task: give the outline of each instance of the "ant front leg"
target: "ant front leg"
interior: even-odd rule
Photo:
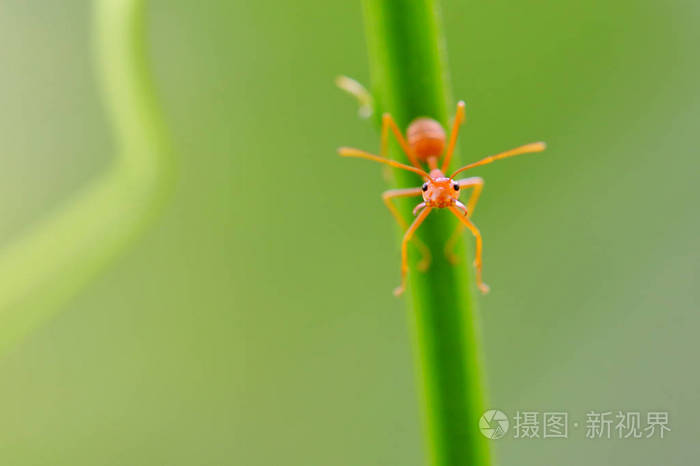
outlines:
[[[460,125],[464,122],[465,118],[465,105],[464,101],[459,101],[457,105],[457,110],[455,116],[448,146],[443,163],[442,170],[445,173],[449,167],[450,162],[456,146],[456,142],[459,131]]]
[[[488,285],[485,284],[482,279],[482,237],[477,227],[468,219],[466,209],[464,210],[454,206],[450,206],[449,209],[472,233],[475,237],[476,241],[474,266],[476,270],[476,279],[477,285],[482,294],[488,293],[489,289]]]
[[[392,199],[404,197],[413,197],[420,196],[422,192],[421,188],[410,188],[406,189],[394,189],[386,191],[382,194],[382,198],[385,204],[394,217],[404,232],[408,228],[408,224],[401,215],[392,201]],[[421,253],[421,259],[417,265],[418,270],[423,271],[427,270],[431,261],[431,253],[429,248],[418,237],[414,238],[414,243]]]
[[[473,188],[466,206],[466,211],[467,219],[471,217],[480,195],[483,188],[484,182],[482,178],[478,177],[472,177],[456,181],[458,182],[460,189],[469,188]],[[454,265],[459,262],[459,257],[455,254],[454,250],[461,235],[465,227],[464,224],[460,223],[448,239],[445,245],[445,255],[450,263]]]
[[[381,140],[380,155],[383,157],[388,157],[388,132],[390,128],[395,136],[399,144],[414,167],[422,169],[421,165],[411,149],[397,125],[389,113],[384,113],[382,120]]]
[[[418,227],[421,225],[432,209],[431,207],[427,207],[423,210],[422,210],[405,233],[401,245],[401,283],[394,291],[394,295],[397,296],[401,295],[405,289],[405,281],[408,270],[407,251],[407,243],[413,236]]]

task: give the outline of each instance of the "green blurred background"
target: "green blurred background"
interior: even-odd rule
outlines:
[[[333,77],[342,73],[369,81],[360,2],[251,2],[152,0],[148,7],[149,44],[155,81],[176,152],[179,176],[172,199],[153,226],[53,318],[2,357],[0,367],[0,463],[11,465],[422,465],[424,454],[404,302],[391,296],[399,265],[395,226],[378,195],[385,187],[378,165],[336,157],[335,147],[349,145],[376,150],[379,136],[369,123],[357,119],[355,103],[333,87]],[[493,292],[480,300],[491,406],[507,411],[565,411],[582,425],[587,411],[669,411],[671,432],[662,440],[586,440],[584,427],[570,428],[569,440],[500,440],[493,443],[500,465],[533,464],[690,465],[700,456],[700,375],[697,370],[698,284],[698,126],[700,122],[699,3],[681,0],[559,2],[555,0],[486,2],[445,0],[443,10],[454,96],[467,101],[468,122],[461,136],[462,159],[471,160],[530,141],[547,140],[549,151],[478,169],[487,183],[474,219],[485,236],[485,277]],[[95,76],[91,1],[2,0],[0,8],[0,243],[10,243],[109,166],[115,145]]]

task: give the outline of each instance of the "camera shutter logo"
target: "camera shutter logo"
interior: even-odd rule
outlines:
[[[479,427],[481,432],[486,438],[496,440],[505,436],[509,428],[509,421],[507,415],[501,411],[497,410],[487,410],[481,417],[479,421]]]

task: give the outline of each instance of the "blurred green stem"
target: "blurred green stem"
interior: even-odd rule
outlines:
[[[0,250],[0,353],[49,317],[117,254],[142,230],[161,204],[171,184],[172,162],[160,115],[154,101],[154,94],[147,68],[143,2],[139,0],[98,0],[95,11],[95,37],[97,45],[97,60],[101,85],[118,146],[118,155],[107,172],[80,190],[65,204],[35,225],[20,238]]]
[[[444,256],[444,245],[457,223],[449,212],[435,211],[418,231],[418,235],[433,251],[433,263],[426,273],[416,271],[414,259],[409,277],[409,299],[412,304],[410,314],[412,322],[429,460],[432,466],[486,466],[491,463],[487,441],[479,432],[478,421],[483,409],[483,392],[476,315],[467,260],[461,243],[460,256],[466,258],[457,266],[450,264]],[[391,113],[404,130],[415,117],[426,116],[434,118],[447,127],[448,111],[453,112],[447,87],[447,70],[436,0],[363,0],[374,97],[378,118],[385,112]],[[397,187],[417,187],[422,181],[413,173],[396,170]],[[394,144],[392,157],[407,161]],[[402,212],[408,217],[412,206],[405,202]]]

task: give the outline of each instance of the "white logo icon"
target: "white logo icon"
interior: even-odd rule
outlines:
[[[507,432],[509,428],[509,421],[507,415],[501,411],[497,410],[486,410],[481,417],[479,421],[479,427],[482,433],[486,438],[494,440],[502,438]]]

